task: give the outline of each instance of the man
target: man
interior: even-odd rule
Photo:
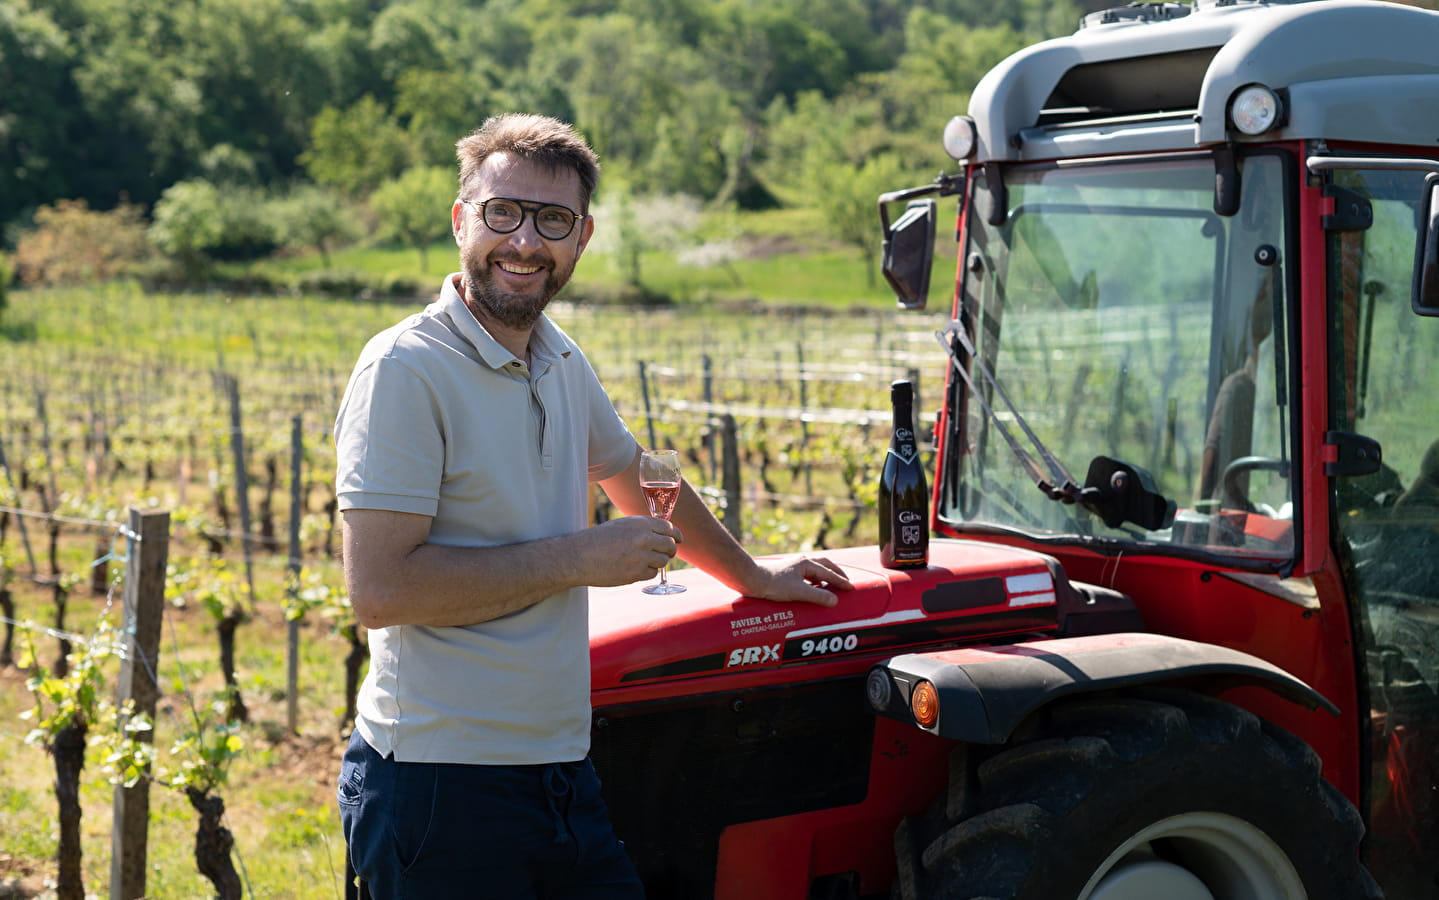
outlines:
[[[542,311],[568,279],[595,229],[587,208],[599,173],[594,153],[568,125],[539,115],[495,116],[458,144],[461,189],[450,214],[463,272],[447,277],[437,302],[370,340],[354,370],[335,424],[346,580],[356,617],[370,630],[371,661],[337,791],[352,864],[376,898],[641,898],[634,869],[610,826],[588,754],[589,708],[587,589],[651,579],[684,545],[684,557],[750,597],[832,605],[849,583],[835,565],[821,558],[765,568],[747,556],[687,484],[669,522],[648,516],[638,477],[639,446],[619,418],[579,349]],[[597,482],[626,517],[586,528],[587,482]]]

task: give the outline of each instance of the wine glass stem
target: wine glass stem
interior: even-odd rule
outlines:
[[[668,586],[666,571],[667,567],[661,567],[659,571],[659,577],[661,586]]]

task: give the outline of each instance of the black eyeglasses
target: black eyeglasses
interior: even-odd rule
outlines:
[[[543,237],[550,240],[559,240],[569,236],[580,216],[576,213],[561,205],[497,197],[493,197],[483,201],[465,200],[460,201],[477,207],[486,226],[496,233],[507,234],[515,231],[522,226],[526,212],[533,214],[536,231]]]

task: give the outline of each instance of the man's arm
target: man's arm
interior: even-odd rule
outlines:
[[[612,586],[648,579],[675,554],[678,532],[672,525],[646,515],[622,518],[570,534],[497,547],[467,548],[428,544],[431,517],[379,510],[353,509],[343,512],[343,559],[349,597],[360,623],[369,629],[397,625],[459,626],[480,623],[518,611],[566,589],[582,585]]]
[[[848,590],[851,584],[840,568],[826,558],[801,558],[782,565],[762,565],[752,558],[716,518],[689,484],[682,481],[681,493],[670,519],[682,533],[679,555],[688,562],[715,576],[728,586],[750,597],[786,602],[799,601],[834,607],[838,600],[832,590]],[[599,484],[620,511],[631,516],[648,514],[648,507],[639,485],[639,452],[626,470]]]

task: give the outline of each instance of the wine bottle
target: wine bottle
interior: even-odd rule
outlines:
[[[891,440],[882,471],[878,490],[879,547],[882,566],[895,569],[924,568],[928,563],[929,521],[926,479],[919,458],[914,428],[912,384],[906,380],[895,380],[891,387],[893,426]]]

